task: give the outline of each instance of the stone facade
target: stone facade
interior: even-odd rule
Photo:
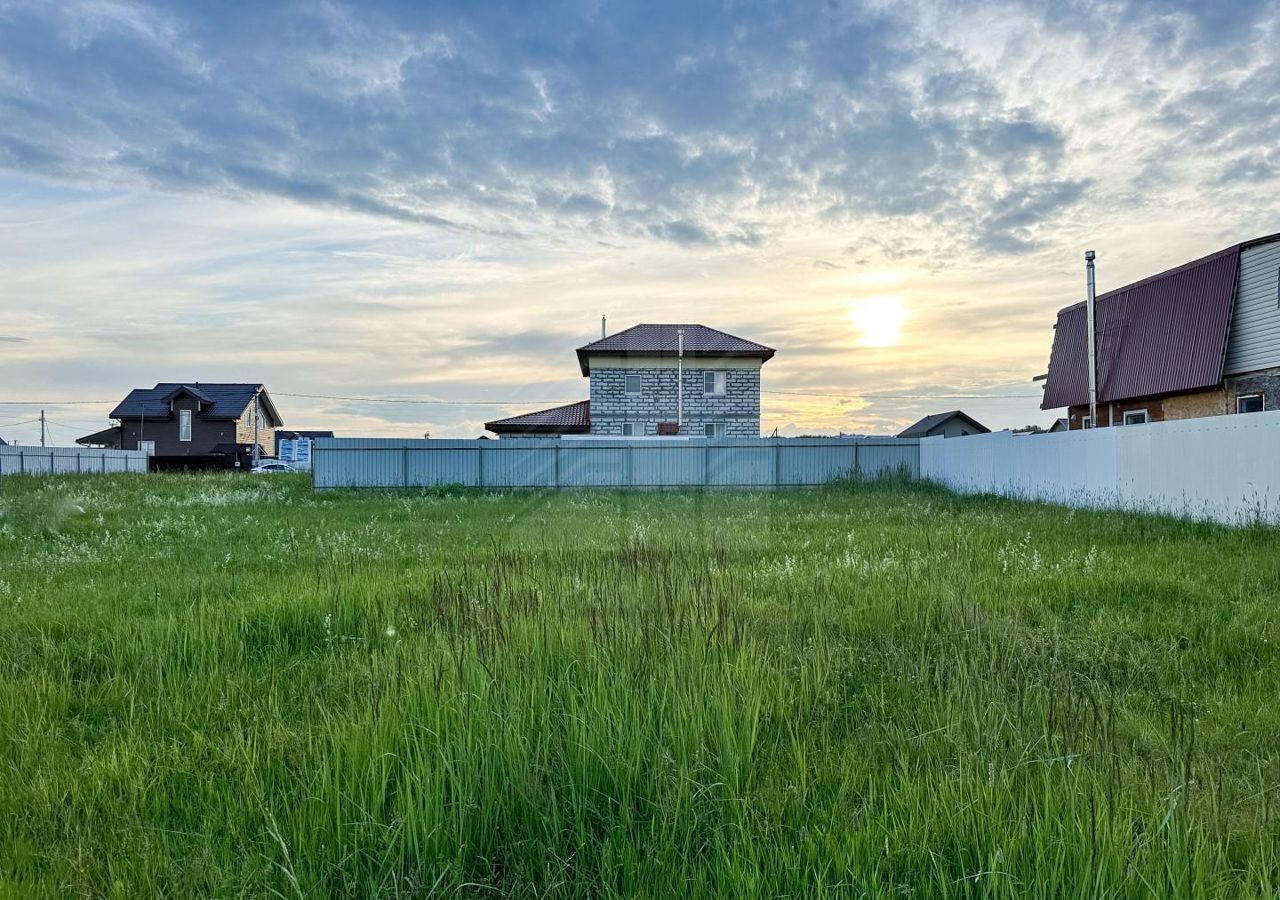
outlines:
[[[659,423],[675,423],[677,419],[677,369],[673,367],[600,367],[592,365],[590,377],[590,434],[622,436],[624,422],[636,423],[635,436],[657,436]],[[698,367],[695,360],[683,370],[683,423],[680,434],[701,437],[708,423],[722,423],[725,437],[760,437],[760,367],[714,368],[725,377],[725,392],[721,395],[709,395],[704,392],[704,372],[714,370]],[[627,375],[640,376],[641,388],[638,394],[626,393]]]
[[[1227,396],[1227,409],[1233,413],[1237,408],[1237,399],[1242,396],[1262,394],[1265,410],[1273,410],[1280,409],[1280,367],[1276,367],[1227,378],[1225,384]]]

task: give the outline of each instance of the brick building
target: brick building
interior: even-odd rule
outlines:
[[[1245,242],[1096,297],[1097,427],[1280,409],[1280,234]],[[1041,408],[1046,410],[1066,407],[1069,429],[1087,427],[1089,417],[1086,309],[1082,302],[1059,311]]]
[[[758,437],[760,432],[760,377],[762,365],[774,355],[774,349],[701,325],[640,324],[576,349],[582,374],[590,379],[590,400],[486,423],[486,428],[502,437],[525,436],[592,435],[621,437],[693,436],[698,437]]]

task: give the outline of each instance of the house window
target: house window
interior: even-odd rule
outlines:
[[[138,449],[147,453],[148,456],[153,456],[155,453],[155,441],[151,440],[143,440],[138,442]]]
[[[628,374],[624,376],[624,389],[626,394],[631,395],[639,395],[642,391],[642,377],[638,374]]]
[[[704,395],[724,395],[726,392],[726,373],[722,371],[706,371],[704,374]]]
[[[624,422],[622,426],[622,435],[625,437],[629,437],[636,436],[643,433],[642,429],[637,423],[631,422]]]
[[[1148,416],[1147,412],[1144,408],[1143,410],[1136,410],[1126,411],[1123,416],[1123,424],[1127,426],[1132,425],[1146,424],[1148,421]]]
[[[179,440],[185,442],[190,442],[192,439],[192,411],[188,409],[183,409],[179,411]]]
[[[708,422],[704,424],[704,436],[710,438],[723,437],[725,433],[725,424],[722,422]]]
[[[1265,397],[1261,394],[1255,394],[1237,397],[1236,413],[1246,413],[1261,412],[1265,410]]]
[[[1083,416],[1081,420],[1081,429],[1088,429],[1092,427],[1092,420],[1090,416]]]

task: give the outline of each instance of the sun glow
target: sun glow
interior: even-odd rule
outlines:
[[[897,345],[901,340],[901,329],[908,315],[906,307],[901,297],[897,295],[875,295],[853,301],[849,313],[849,319],[860,334],[857,344],[864,347],[888,347]]]

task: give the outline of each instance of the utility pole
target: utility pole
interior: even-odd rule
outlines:
[[[254,402],[254,432],[252,452],[252,465],[256,467],[259,462],[259,427],[260,421],[259,402],[260,388],[255,389]]]
[[[45,411],[42,409],[40,413],[40,419],[41,437],[40,442],[42,447],[46,447],[46,426]]]
[[[1095,252],[1091,250],[1085,252],[1086,268],[1086,315],[1088,382],[1089,428],[1098,428],[1097,411],[1097,400],[1098,386],[1097,382],[1096,331]]]

